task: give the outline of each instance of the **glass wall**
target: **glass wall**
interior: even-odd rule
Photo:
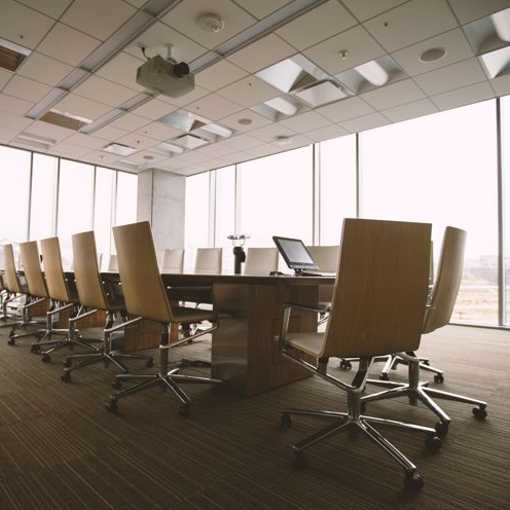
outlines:
[[[117,175],[117,196],[115,220],[115,225],[121,225],[136,222],[137,216],[137,186],[138,180],[136,175],[119,172]]]
[[[502,201],[502,212],[501,210],[502,223],[501,227],[502,233],[502,259],[503,279],[502,283],[505,291],[503,295],[504,299],[504,309],[502,315],[502,320],[506,325],[510,326],[510,216],[510,148],[507,141],[510,134],[510,95],[500,99],[501,115],[501,126],[502,172],[501,179]]]
[[[236,233],[236,214],[235,209],[236,205],[235,200],[236,194],[235,190],[236,186],[236,166],[229,166],[214,172],[215,194],[215,202],[214,217],[215,221],[214,232],[214,245],[223,249],[223,270],[228,273],[234,271],[234,258],[232,250],[232,242],[227,239],[228,236]]]
[[[97,167],[96,171],[95,188],[94,213],[94,228],[96,243],[96,248],[99,253],[105,256],[113,252],[112,232],[111,225],[112,227],[115,208],[115,198],[116,172],[105,168]]]

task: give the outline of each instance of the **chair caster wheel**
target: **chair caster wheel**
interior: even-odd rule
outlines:
[[[15,344],[15,340],[13,338],[9,337],[8,342],[7,341],[8,345],[14,346]]]
[[[64,367],[69,368],[72,366],[72,361],[68,359],[65,359],[63,365],[64,363]]]
[[[444,376],[441,374],[438,374],[434,375],[434,382],[438,384],[440,384],[444,382]]]
[[[30,352],[32,353],[36,353],[36,354],[40,353],[40,346],[36,344],[32,344],[34,345],[31,345]]]
[[[190,413],[190,405],[188,404],[184,404],[179,407],[179,415],[185,417],[189,417]]]
[[[440,422],[436,423],[435,428],[437,435],[441,438],[446,436],[448,432],[449,428],[449,423],[447,422]]]
[[[427,449],[433,452],[434,452],[438,451],[441,447],[442,446],[442,442],[441,438],[437,435],[432,435],[431,433],[426,439],[425,444]]]
[[[112,384],[112,388],[117,390],[121,390],[122,388],[122,382],[119,380],[115,380]]]
[[[339,367],[340,369],[345,370],[349,370],[352,368],[352,364],[350,361],[343,359],[340,362]]]
[[[302,451],[296,450],[294,450],[293,466],[298,469],[302,469],[306,467],[307,465],[307,460],[305,455]]]
[[[406,473],[404,484],[405,490],[412,492],[416,492],[422,489],[424,482],[423,477],[415,471]]]
[[[149,358],[146,363],[146,367],[149,368],[153,367],[154,365],[154,363],[153,358]]]
[[[387,381],[389,380],[389,375],[386,373],[381,373],[379,377],[380,380]]]
[[[477,419],[484,420],[487,416],[487,412],[485,406],[483,407],[474,407],[472,410],[473,414]]]
[[[46,363],[49,363],[51,360],[50,355],[47,353],[43,353],[41,357],[41,360]]]
[[[71,376],[70,372],[66,371],[64,371],[64,372],[61,376],[61,380],[64,382],[71,382]]]
[[[105,408],[109,411],[115,414],[116,414],[118,410],[117,401],[116,399],[111,399],[105,404]]]
[[[290,415],[286,413],[283,413],[281,417],[280,427],[282,431],[285,431],[289,429],[292,425],[292,421]]]

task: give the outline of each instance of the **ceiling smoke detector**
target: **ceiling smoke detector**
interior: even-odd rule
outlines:
[[[245,126],[252,124],[252,119],[248,118],[241,118],[237,120],[238,124]]]
[[[441,47],[432,48],[427,50],[423,52],[419,58],[420,61],[424,63],[429,63],[438,61],[446,55],[446,50]]]
[[[198,26],[203,30],[207,32],[213,33],[217,33],[224,29],[224,22],[220,15],[213,13],[205,13],[198,16],[196,21]]]
[[[292,141],[293,140],[292,136],[286,135],[279,135],[275,137],[274,141],[277,145],[286,146],[284,145],[289,145]]]

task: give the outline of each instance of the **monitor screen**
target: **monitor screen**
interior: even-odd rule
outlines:
[[[273,239],[289,268],[294,269],[317,269],[318,267],[304,244],[300,239],[294,239],[274,236]]]

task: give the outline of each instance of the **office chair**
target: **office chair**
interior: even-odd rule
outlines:
[[[82,337],[76,327],[76,321],[72,320],[79,304],[75,289],[66,278],[63,269],[59,241],[57,237],[40,240],[41,251],[48,295],[51,301],[51,306],[47,313],[49,329],[46,335],[47,339],[33,346],[35,352],[41,352],[41,360],[48,363],[51,359],[50,354],[57,350],[67,347],[81,346],[88,350],[96,351],[92,344],[99,339],[87,339]],[[56,316],[68,310],[72,315],[67,329],[54,329],[53,324]],[[51,338],[56,334],[63,334],[63,338],[57,339]],[[43,347],[49,348],[42,352]]]
[[[214,311],[172,306],[159,272],[150,226],[148,222],[141,222],[112,228],[114,237],[119,265],[119,271],[127,312],[135,318],[113,327],[105,332],[110,334],[145,319],[157,322],[162,326],[159,345],[159,371],[152,374],[120,374],[116,376],[116,384],[120,385],[125,381],[141,381],[140,383],[112,395],[106,406],[111,411],[116,411],[118,400],[151,387],[158,386],[169,389],[177,397],[181,404],[179,410],[180,414],[185,416],[189,415],[190,399],[178,383],[194,383],[219,384],[223,381],[218,379],[186,375],[178,373],[183,366],[202,366],[202,362],[187,361],[183,363],[169,363],[169,349],[183,342],[187,342],[189,338],[178,341],[178,324],[207,321],[213,324],[207,330],[199,332],[196,336],[211,333],[217,329],[218,319]],[[169,335],[177,341],[169,345]]]
[[[195,267],[194,272],[197,274],[221,274],[222,270],[222,248],[198,248],[196,254]]]
[[[248,247],[246,254],[246,261],[244,271],[245,274],[250,275],[255,275],[259,274],[263,275],[267,275],[274,271],[278,271],[278,252],[277,248],[266,248]]]
[[[161,271],[163,273],[183,274],[184,258],[184,249],[165,249],[162,254]]]
[[[437,277],[432,293],[430,304],[426,307],[424,322],[422,326],[422,334],[430,333],[448,324],[452,315],[462,278],[466,232],[453,227],[447,227],[444,236]],[[363,397],[362,401],[363,405],[373,401],[407,396],[411,404],[415,405],[419,400],[441,420],[435,425],[438,433],[444,435],[448,432],[450,417],[433,399],[432,397],[474,405],[473,412],[474,416],[483,420],[487,415],[487,402],[427,387],[429,383],[420,381],[420,370],[422,366],[419,359],[410,350],[400,351],[400,356],[408,365],[408,382],[404,383],[376,380],[369,380],[369,383],[385,387],[389,389]]]
[[[347,393],[347,411],[290,409],[282,412],[282,429],[291,426],[291,415],[313,416],[333,421],[327,427],[292,445],[296,466],[304,466],[306,462],[303,451],[309,447],[339,432],[358,430],[380,447],[403,468],[405,475],[405,487],[418,490],[424,483],[414,463],[410,460],[374,428],[371,424],[421,432],[426,435],[426,446],[435,451],[442,443],[433,428],[365,415],[361,413],[361,400],[367,381],[369,368],[375,356],[388,353],[415,350],[419,344],[427,291],[429,255],[428,245],[431,233],[431,224],[426,224],[357,219],[345,219],[343,226],[341,250],[331,310],[325,333],[288,333],[291,310],[295,308],[317,313],[321,308],[289,304],[284,309],[280,341],[282,354]],[[360,360],[358,370],[350,385],[329,374],[327,368],[329,357],[357,356]]]
[[[111,334],[104,333],[113,326],[115,314],[119,315],[123,320],[127,320],[127,314],[124,303],[120,300],[114,301],[113,296],[109,297],[105,291],[101,279],[96,251],[94,232],[90,231],[72,235],[73,253],[75,280],[80,308],[76,316],[72,317],[70,321],[76,322],[84,318],[95,314],[99,311],[106,311],[106,320],[104,329],[102,346],[95,353],[77,354],[68,356],[65,361],[65,368],[61,379],[65,382],[71,382],[71,372],[103,361],[107,367],[110,362],[125,374],[129,370],[121,361],[131,359],[144,360],[149,368],[154,364],[151,356],[123,353],[113,347]],[[72,363],[78,361],[77,365]]]

